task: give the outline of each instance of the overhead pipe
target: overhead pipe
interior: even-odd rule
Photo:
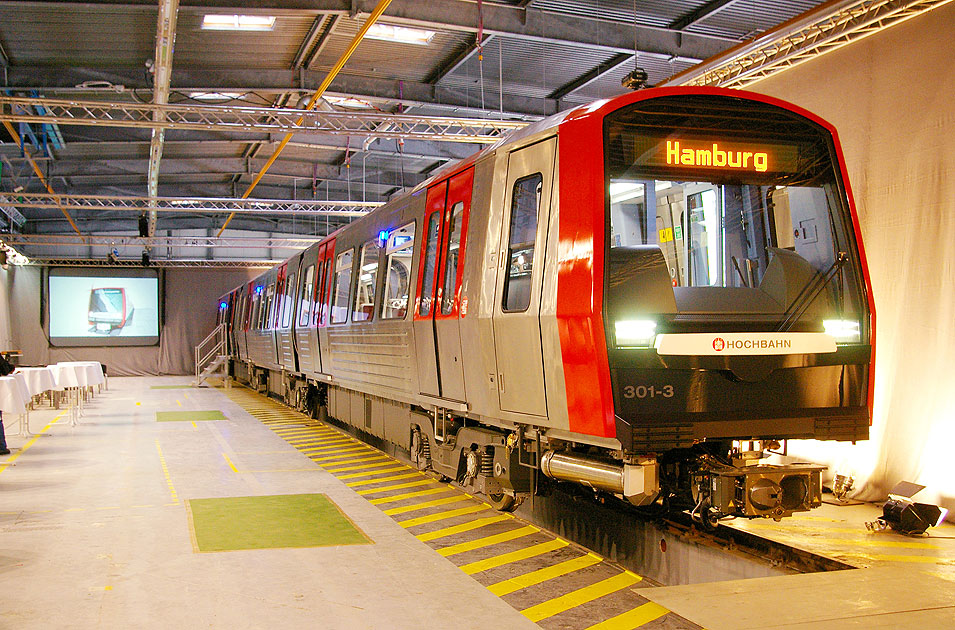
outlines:
[[[158,14],[157,23],[155,56],[153,68],[154,74],[153,103],[159,105],[167,105],[171,80],[172,60],[175,38],[179,0],[162,0]],[[163,148],[165,128],[153,128],[151,137],[147,184],[147,197],[154,198],[158,196],[158,183],[160,164]],[[148,216],[148,226],[146,236],[154,236],[158,216],[155,211],[149,211]],[[165,122],[165,112],[157,108],[153,116],[154,122]]]
[[[381,0],[355,36],[349,46],[325,78],[319,87],[309,100],[304,109],[308,111],[313,109],[321,97],[347,61],[357,48],[367,32],[388,7],[392,0]],[[243,199],[248,198],[259,182],[279,156],[293,136],[293,132],[288,132],[242,196]],[[235,213],[231,213],[217,234],[217,238],[222,234],[235,215]],[[305,117],[299,117],[295,124],[300,125]]]

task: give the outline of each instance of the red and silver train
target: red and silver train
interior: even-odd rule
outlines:
[[[835,129],[808,111],[763,95],[712,88],[665,88],[640,91],[551,116],[452,166],[220,299],[220,321],[229,324],[233,375],[314,414],[326,415],[409,451],[411,460],[483,493],[503,510],[551,479],[576,483],[644,505],[660,502],[710,523],[726,515],[781,518],[821,503],[821,466],[760,462],[785,439],[866,440],[872,407],[874,308],[857,218]]]

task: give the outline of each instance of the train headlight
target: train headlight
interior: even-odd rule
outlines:
[[[652,320],[623,320],[615,322],[615,331],[616,345],[619,347],[649,347],[653,345],[656,332],[656,322]]]
[[[838,343],[859,343],[861,339],[860,328],[859,322],[851,320],[823,320],[823,326],[826,334],[830,335]]]

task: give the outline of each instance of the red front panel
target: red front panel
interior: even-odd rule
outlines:
[[[603,295],[605,213],[604,208],[603,181],[602,117],[592,116],[561,125],[558,138],[560,208],[558,238],[557,316],[568,408],[569,429],[574,432],[604,437],[615,437],[615,419],[602,311]]]

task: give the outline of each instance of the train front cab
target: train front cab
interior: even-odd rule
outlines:
[[[565,310],[565,327],[581,329],[582,300],[590,297],[604,309],[601,328],[594,336],[593,363],[607,365],[610,383],[590,375],[591,391],[574,387],[568,373],[569,406],[580,431],[616,437],[626,458],[657,457],[665,499],[703,514],[783,517],[821,502],[820,467],[757,467],[765,449],[787,438],[854,440],[867,439],[871,405],[872,328],[874,315],[854,211],[834,130],[811,115],[767,98],[720,90],[673,89],[642,92],[602,110],[588,112],[562,127],[562,143],[603,148],[600,156],[562,151],[562,212],[575,204],[603,209],[591,223],[584,215],[562,217],[561,232],[593,230],[595,257],[592,294],[572,291],[588,278],[564,272],[557,299]],[[613,414],[582,420],[578,412],[602,396]],[[600,185],[580,163],[588,158],[604,164]],[[581,360],[565,347],[565,368]],[[733,441],[756,441],[747,447]]]

